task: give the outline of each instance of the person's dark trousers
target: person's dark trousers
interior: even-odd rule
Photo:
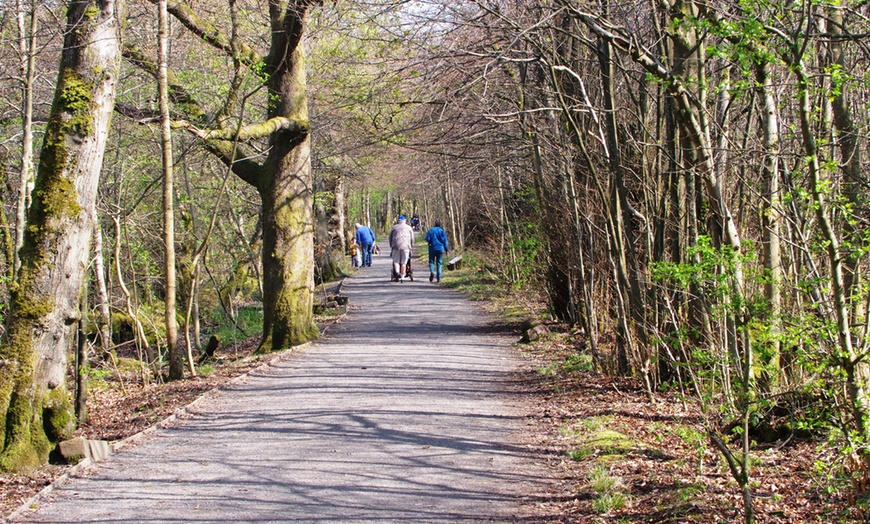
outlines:
[[[373,244],[361,244],[362,254],[362,266],[370,267],[372,262],[372,250]]]
[[[430,280],[431,281],[431,276],[435,276],[440,283],[442,273],[442,267],[443,263],[444,251],[442,250],[435,250],[429,249],[429,258]]]

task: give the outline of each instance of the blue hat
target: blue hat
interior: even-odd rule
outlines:
[[[404,215],[400,215],[398,218],[399,221],[404,221],[406,220],[406,216]]]

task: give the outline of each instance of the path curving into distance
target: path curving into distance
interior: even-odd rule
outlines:
[[[345,282],[342,293],[350,299],[349,314],[318,341],[257,370],[228,389],[194,404],[191,415],[148,435],[80,476],[64,482],[32,508],[22,512],[11,522],[144,523],[461,523],[533,521],[524,517],[524,502],[535,500],[550,484],[540,458],[521,444],[517,435],[525,426],[523,396],[515,384],[517,364],[511,345],[514,339],[494,330],[476,307],[459,294],[429,283],[424,260],[415,260],[415,282],[390,283],[389,257],[382,255]]]

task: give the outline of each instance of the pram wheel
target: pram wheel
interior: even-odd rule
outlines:
[[[414,281],[413,276],[413,271],[410,260],[409,260],[406,265],[405,273],[404,278],[408,279],[412,282]],[[399,282],[400,279],[398,274],[392,266],[391,268],[391,282]]]

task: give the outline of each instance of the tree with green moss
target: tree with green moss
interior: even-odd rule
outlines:
[[[93,213],[111,113],[114,105],[121,56],[120,44],[122,1],[87,0],[70,2],[67,9],[67,25],[55,95],[44,139],[20,256],[21,264],[18,281],[12,285],[6,337],[0,349],[0,469],[10,471],[26,469],[44,463],[56,442],[71,435],[75,425],[66,384],[67,354],[73,342],[85,269],[88,264],[90,240],[93,229]]]
[[[260,351],[266,352],[298,345],[317,337],[318,331],[313,319],[314,259],[313,178],[311,168],[304,39],[307,17],[318,1],[295,0],[269,3],[270,51],[264,56],[240,41],[237,30],[228,37],[208,21],[198,16],[190,5],[177,1],[169,1],[168,10],[184,26],[208,45],[230,57],[236,65],[237,74],[245,65],[258,81],[255,93],[264,87],[267,95],[264,121],[243,124],[227,117],[235,111],[244,115],[246,98],[240,95],[241,83],[238,76],[231,83],[226,104],[212,120],[178,81],[170,79],[170,95],[189,120],[174,125],[187,129],[199,138],[204,146],[240,178],[257,189],[260,197],[263,229],[264,327]],[[257,154],[247,150],[245,143],[266,140],[268,152],[260,162]],[[127,57],[142,69],[149,70],[147,61],[130,50]],[[230,18],[236,24],[235,7],[231,5]]]

